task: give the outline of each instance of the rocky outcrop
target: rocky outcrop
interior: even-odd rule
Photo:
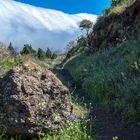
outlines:
[[[6,50],[6,48],[3,43],[0,42],[0,57],[6,57],[10,55],[10,52]]]
[[[0,42],[0,58],[9,57],[14,57],[18,54],[17,53],[16,51],[12,51],[11,49],[11,51],[7,49],[7,48],[4,44]]]
[[[94,52],[100,49],[108,48],[116,46],[116,44],[119,44],[129,39],[131,39],[139,35],[140,33],[140,9],[140,0],[136,0],[133,4],[128,7],[121,13],[116,14],[112,14],[108,16],[103,16],[99,18],[97,22],[93,28],[93,30],[90,35],[89,38],[89,40],[90,52]]]
[[[24,137],[28,137],[35,136],[45,133],[49,130],[53,130],[64,123],[67,115],[69,115],[72,111],[72,107],[68,89],[64,86],[61,82],[51,71],[47,70],[32,62],[27,62],[11,70],[1,79],[0,84],[0,124],[6,128],[6,133],[9,135],[20,135]]]

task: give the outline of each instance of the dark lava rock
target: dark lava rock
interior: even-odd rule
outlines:
[[[24,137],[28,137],[37,136],[42,134],[48,132],[48,130],[52,130],[64,124],[67,115],[70,115],[72,107],[68,89],[64,86],[61,82],[51,71],[47,70],[32,62],[27,62],[9,71],[0,81],[0,124],[6,128],[6,134],[11,135],[20,135]]]

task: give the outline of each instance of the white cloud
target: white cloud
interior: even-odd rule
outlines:
[[[98,16],[85,13],[86,14],[76,14],[74,15],[66,14],[62,12],[54,10],[41,8],[18,2],[11,0],[0,0],[0,41],[5,42],[3,43],[7,44],[11,41],[15,46],[21,49],[23,45],[23,44],[30,43],[32,44],[35,49],[36,47],[36,49],[40,47],[44,49],[48,48],[49,47],[55,50],[63,51],[68,42],[74,39],[78,36],[80,32],[79,27],[79,22],[83,19],[88,19],[94,22],[95,22],[97,17]]]

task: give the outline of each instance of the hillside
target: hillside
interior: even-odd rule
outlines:
[[[82,88],[83,93],[87,96],[91,98],[95,103],[95,101],[100,103],[106,108],[113,111],[116,115],[118,113],[120,114],[122,119],[126,120],[131,121],[139,120],[139,114],[140,116],[139,108],[139,104],[140,100],[139,95],[140,73],[140,57],[139,59],[140,49],[139,45],[140,41],[140,37],[139,37],[134,40],[129,41],[120,45],[115,48],[112,48],[108,51],[102,51],[98,52],[92,56],[86,56],[85,54],[81,54],[75,57],[71,60],[66,63],[64,67],[64,69],[68,70],[75,81],[77,86]]]
[[[88,37],[88,47],[85,46],[85,51],[78,52],[76,53],[72,53],[70,58],[64,63],[62,75],[65,75],[66,79],[70,81],[72,87],[77,89],[79,94],[87,99],[94,104],[93,110],[93,116],[97,117],[94,121],[96,126],[97,132],[102,138],[100,139],[106,140],[110,139],[114,134],[118,136],[120,140],[136,140],[140,139],[140,111],[139,113],[140,105],[139,91],[140,83],[140,36],[140,32],[139,28],[140,22],[139,18],[140,14],[139,9],[140,5],[140,1],[136,0],[136,1],[128,6],[128,5],[121,10],[113,12],[119,7],[122,7],[122,4],[113,7],[107,14],[103,14],[103,16],[99,17],[96,23]],[[67,57],[74,50],[79,49],[79,42],[69,51]]]
[[[91,32],[89,40],[90,51],[93,52],[100,49],[112,47],[125,41],[136,37],[136,36],[140,34],[140,18],[139,20],[140,13],[139,9],[140,5],[140,1],[138,0],[137,0],[128,7],[124,8],[124,10],[118,9],[119,10],[115,13],[112,12],[116,10],[114,7],[109,15],[105,15],[98,18],[98,22],[95,25],[93,29],[93,32]],[[118,8],[120,7],[115,7]]]

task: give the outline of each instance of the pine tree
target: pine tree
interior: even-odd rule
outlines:
[[[10,43],[8,47],[8,50],[14,52],[15,52],[15,50],[11,42]]]
[[[87,19],[83,20],[80,22],[80,27],[81,29],[86,31],[86,39],[87,37],[86,42],[86,46],[88,46],[89,33],[91,28],[92,28],[93,24],[90,20],[85,20]]]
[[[52,57],[52,53],[50,49],[48,48],[47,47],[46,56],[47,58],[51,58]]]
[[[39,47],[37,54],[37,55],[39,59],[40,60],[44,60],[46,56],[45,57],[45,52],[40,48]]]
[[[87,19],[83,20],[80,22],[80,27],[82,30],[86,30],[87,36],[89,35],[89,32],[93,25],[93,23],[89,20],[85,20]]]
[[[57,54],[55,53],[53,53],[51,57],[51,59],[56,59],[57,58]]]
[[[24,54],[28,55],[26,54],[31,54],[35,55],[36,53],[36,51],[32,48],[31,44],[25,44],[22,51],[21,52],[22,56]]]

